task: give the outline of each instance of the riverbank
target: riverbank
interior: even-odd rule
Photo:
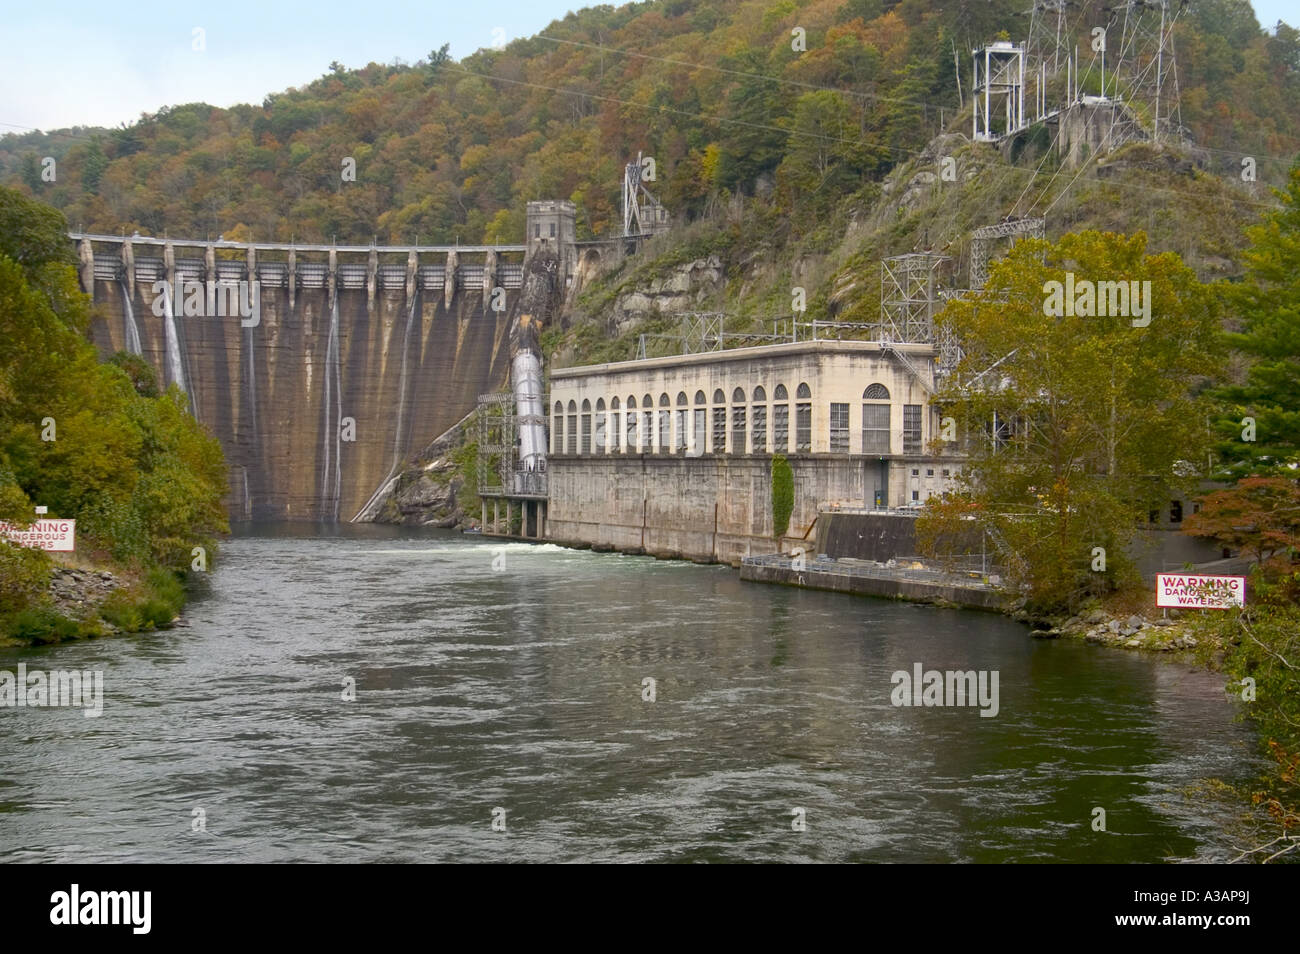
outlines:
[[[169,628],[175,625],[188,598],[187,585],[177,573],[161,568],[132,568],[61,553],[58,559],[51,559],[45,588],[28,606],[0,617],[0,646],[23,647],[47,645]]]

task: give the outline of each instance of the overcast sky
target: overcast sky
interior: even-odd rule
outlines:
[[[309,4],[282,0],[226,0],[222,3],[148,0],[127,3],[67,1],[8,5],[0,29],[4,65],[0,73],[0,133],[84,125],[115,126],[163,106],[200,101],[223,107],[242,102],[260,103],[267,93],[305,84],[323,73],[334,59],[352,68],[399,58],[411,64],[447,42],[458,59],[479,48],[537,33],[575,7],[591,5],[589,0],[475,0],[471,2],[388,0],[371,4],[318,0]],[[1279,18],[1296,25],[1295,0],[1253,0],[1260,21],[1270,28]],[[196,50],[196,30],[201,30],[202,50]]]

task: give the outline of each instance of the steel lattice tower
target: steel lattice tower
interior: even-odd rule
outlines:
[[[1123,31],[1115,73],[1118,83],[1117,92],[1123,91],[1128,99],[1137,101],[1149,109],[1153,140],[1158,141],[1163,137],[1181,136],[1180,94],[1173,34],[1174,25],[1180,12],[1172,11],[1173,0],[1125,0],[1120,5],[1123,11]]]

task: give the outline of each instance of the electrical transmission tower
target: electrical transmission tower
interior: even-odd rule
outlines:
[[[636,161],[626,164],[622,192],[623,234],[625,238],[657,233],[667,230],[669,223],[668,212],[646,187],[642,181],[648,164],[639,151]]]
[[[1115,68],[1116,79],[1126,90],[1126,98],[1137,102],[1149,109],[1153,140],[1160,141],[1162,137],[1180,137],[1182,133],[1179,101],[1180,97],[1173,33],[1174,25],[1185,3],[1173,10],[1174,0],[1124,0],[1111,10],[1123,13],[1123,29],[1118,61]]]
[[[1048,78],[1054,77],[1065,64],[1070,54],[1066,7],[1078,5],[1073,0],[1036,0],[1029,12],[1030,20],[1029,37],[1025,48],[1031,69],[1040,68]]]
[[[934,339],[933,316],[937,310],[941,284],[940,269],[950,261],[948,257],[930,252],[921,252],[887,258],[882,261],[881,280],[881,304],[880,321],[875,336],[877,340],[904,343],[932,343]]]
[[[1067,19],[1067,7],[1077,7],[1077,0],[1035,0],[1028,13],[1030,25],[1025,50],[1028,94],[1032,94],[1036,119],[1054,111],[1054,105],[1059,95],[1055,88],[1055,79],[1060,71],[1068,69],[1072,52],[1069,25]]]
[[[972,89],[974,102],[972,136],[975,141],[994,142],[1020,131],[1028,124],[1025,111],[1025,48],[1006,41],[996,41],[972,52]]]
[[[975,289],[983,288],[988,279],[988,266],[996,243],[1004,239],[1011,239],[1011,244],[1023,237],[1045,239],[1045,218],[1026,218],[1006,221],[997,224],[976,229],[972,236],[970,264],[970,288]]]

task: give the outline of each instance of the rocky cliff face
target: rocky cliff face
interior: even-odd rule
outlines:
[[[466,514],[461,505],[461,492],[468,480],[473,481],[473,474],[468,475],[457,455],[467,436],[463,421],[439,438],[423,451],[416,464],[404,470],[393,483],[389,491],[375,509],[374,521],[411,526],[426,526],[446,528],[477,525],[477,514]]]
[[[725,273],[721,259],[714,255],[674,267],[662,277],[655,278],[644,285],[627,290],[616,299],[613,308],[613,317],[616,333],[621,334],[654,312],[666,314],[693,310],[724,287]]]
[[[230,467],[229,508],[233,519],[352,519],[410,458],[472,411],[479,393],[503,388],[509,371],[509,312],[486,309],[481,291],[460,288],[448,308],[441,292],[417,292],[413,303],[403,290],[377,290],[372,303],[364,289],[339,289],[334,309],[326,288],[298,288],[291,308],[287,289],[262,288],[259,324],[244,328],[239,318],[174,317],[176,348],[171,350],[166,318],[154,315],[152,285],[136,281],[130,289],[129,304],[142,354],[168,383],[182,378],[196,415],[220,441]],[[103,354],[126,349],[131,334],[124,285],[96,280],[93,294],[98,307],[91,334]]]

